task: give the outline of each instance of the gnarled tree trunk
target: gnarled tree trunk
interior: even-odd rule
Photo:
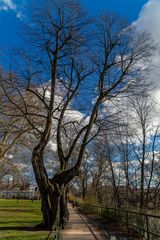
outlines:
[[[34,153],[32,157],[32,163],[36,179],[40,193],[41,197],[41,209],[43,217],[42,222],[42,223],[36,226],[37,228],[50,230],[55,228],[60,227],[63,229],[66,227],[69,219],[68,205],[67,200],[67,196],[68,184],[70,180],[72,180],[77,172],[72,169],[60,172],[59,174],[55,175],[53,179],[49,179],[43,164],[42,155],[43,157],[43,151],[38,151],[38,147],[36,147]]]
[[[45,195],[43,192],[41,202],[41,208],[43,216],[43,220],[41,225],[38,225],[41,227],[49,230],[59,228],[59,227],[63,229],[67,227],[67,225],[69,218],[68,206],[67,197],[67,187],[62,188],[57,185],[56,186],[53,190],[50,190],[50,193]]]

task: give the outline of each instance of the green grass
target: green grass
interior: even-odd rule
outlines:
[[[37,224],[41,222],[42,218],[42,216],[40,210],[40,202],[38,201],[24,200],[19,200],[17,204],[17,200],[10,200],[0,199],[0,240],[45,240],[49,232],[45,231],[31,231],[31,229],[28,229],[33,227]],[[53,239],[53,237],[49,239]],[[20,229],[23,228],[25,229]]]

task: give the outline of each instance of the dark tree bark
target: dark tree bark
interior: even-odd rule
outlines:
[[[14,88],[18,95],[20,100],[13,101],[8,97],[9,100],[19,112],[19,117],[23,119],[30,127],[36,143],[32,153],[32,164],[37,184],[41,195],[43,220],[39,227],[50,229],[60,226],[63,228],[67,225],[68,218],[67,199],[67,188],[70,181],[79,174],[86,147],[100,131],[100,126],[98,126],[98,120],[102,117],[102,112],[103,103],[108,101],[120,94],[133,89],[133,78],[136,85],[136,75],[138,84],[140,85],[140,70],[136,68],[137,61],[149,58],[151,49],[149,37],[145,34],[139,35],[126,26],[119,18],[111,15],[102,16],[98,24],[94,24],[94,34],[92,34],[92,39],[87,36],[91,25],[88,24],[88,18],[79,4],[72,0],[66,0],[58,1],[52,0],[46,2],[41,6],[36,8],[34,19],[30,25],[29,35],[30,39],[28,53],[32,52],[32,56],[24,57],[29,63],[24,74],[23,85],[26,80],[26,85],[23,89],[26,94],[25,99],[18,88]],[[91,80],[97,85],[92,89],[94,101],[90,100],[88,116],[88,120],[84,117],[81,121],[75,120],[66,122],[66,116],[70,107],[75,106],[75,98],[81,93],[80,101],[83,99],[84,87]],[[57,150],[57,157],[59,164],[53,177],[49,177],[47,171],[44,161],[44,154],[48,143],[51,137],[53,124],[54,122]],[[40,86],[39,82],[43,82],[46,76],[50,78],[49,86],[49,97],[46,93],[47,91],[44,85]],[[74,129],[74,134],[70,139],[68,136],[68,129],[71,124]],[[115,197],[119,203],[115,179],[113,183],[115,193]],[[70,163],[76,148],[78,149],[75,159]],[[60,95],[60,102],[56,101],[56,97]],[[33,71],[36,67],[38,72]],[[34,101],[31,103],[31,96]],[[89,52],[87,56],[85,52]],[[44,114],[41,113],[43,109]]]
[[[65,186],[62,193],[60,200],[60,227],[63,229],[67,227],[67,225],[69,218],[68,203],[67,195],[68,191],[68,187],[66,186]]]

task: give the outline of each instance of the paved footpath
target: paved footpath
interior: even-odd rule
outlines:
[[[95,224],[92,220],[85,215],[78,212],[69,205],[69,210],[70,214],[69,225],[67,229],[62,231],[61,232],[61,239],[64,240],[107,240],[109,239],[106,232]]]

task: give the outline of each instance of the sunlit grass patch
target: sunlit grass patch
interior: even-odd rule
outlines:
[[[34,231],[33,228],[36,224],[40,223],[42,219],[42,216],[40,210],[40,201],[22,200],[18,200],[20,201],[9,199],[11,200],[0,199],[0,239],[3,240],[30,240],[28,239],[35,240],[43,240],[47,237],[48,233],[47,231]]]

